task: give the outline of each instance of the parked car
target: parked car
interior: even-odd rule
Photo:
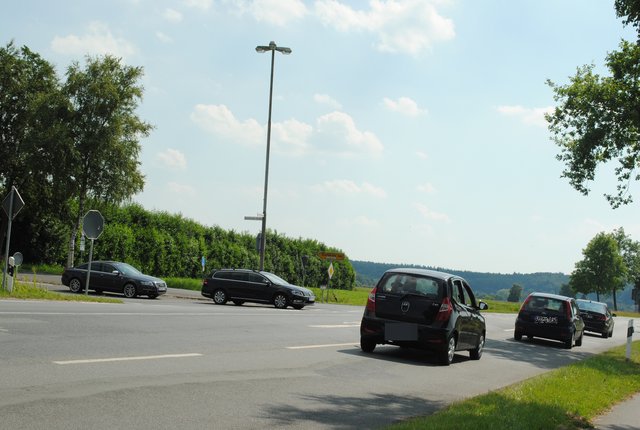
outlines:
[[[581,317],[585,325],[585,331],[596,332],[601,334],[603,338],[607,338],[613,336],[614,324],[614,318],[615,314],[611,313],[606,303],[588,300],[579,299],[576,301],[579,308]]]
[[[423,269],[397,268],[385,272],[369,295],[360,327],[360,345],[363,352],[373,352],[377,344],[386,344],[424,349],[435,351],[440,362],[448,366],[453,360],[455,352],[468,350],[472,359],[481,359],[486,337],[485,319],[479,311],[488,309],[488,305],[481,301],[477,301],[469,284],[461,277],[441,272]]]
[[[571,349],[574,344],[581,347],[585,326],[575,299],[559,295],[534,292],[527,297],[520,308],[515,324],[514,336],[515,340],[520,340],[525,335],[529,338],[537,337],[562,341],[567,349]]]
[[[223,269],[213,271],[211,275],[203,280],[201,295],[210,298],[217,304],[222,305],[231,300],[234,304],[239,306],[246,302],[263,303],[271,303],[277,308],[283,309],[290,306],[296,309],[301,309],[307,305],[315,304],[315,294],[309,289],[290,284],[285,280],[270,272],[241,269]]]
[[[152,299],[167,293],[167,284],[161,279],[144,274],[134,267],[126,263],[113,261],[92,261],[91,266],[91,275],[89,283],[89,290],[93,290],[98,293],[109,292],[122,293],[125,297],[130,298],[140,295],[145,295]],[[61,280],[63,284],[69,287],[72,292],[77,293],[84,291],[87,279],[88,263],[84,263],[76,267],[64,269]]]

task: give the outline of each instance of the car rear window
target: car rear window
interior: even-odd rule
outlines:
[[[543,297],[532,297],[532,299],[527,302],[525,309],[529,311],[538,312],[546,311],[544,312],[566,313],[566,301],[558,299]]]
[[[407,274],[391,274],[383,280],[380,291],[384,293],[399,294],[414,294],[421,295],[435,299],[439,298],[441,294],[441,281],[431,278]]]
[[[602,314],[606,313],[606,306],[600,303],[578,301],[577,303],[580,310],[587,311],[597,312]]]

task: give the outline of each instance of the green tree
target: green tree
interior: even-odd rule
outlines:
[[[631,239],[624,231],[623,226],[613,231],[613,236],[616,240],[627,270],[626,282],[632,284],[636,288],[640,288],[640,242]]]
[[[514,283],[510,290],[509,295],[507,299],[508,302],[514,302],[516,303],[520,301],[520,298],[523,290],[522,286],[515,284]]]
[[[622,40],[619,46],[620,50],[609,53],[606,58],[606,64],[611,76],[600,76],[594,73],[594,65],[580,66],[568,85],[558,85],[549,80],[547,82],[554,92],[554,99],[558,104],[554,111],[546,116],[552,138],[562,151],[556,157],[566,164],[562,176],[567,178],[574,188],[585,195],[589,193],[589,183],[595,179],[597,167],[601,164],[616,160],[615,174],[618,181],[616,194],[604,194],[613,209],[633,201],[629,189],[632,181],[640,179],[636,170],[640,163],[640,116],[637,109],[640,103],[640,45]],[[638,28],[640,4],[637,0],[616,0],[615,5],[618,16],[624,18],[624,23]]]
[[[144,178],[139,168],[140,139],[148,135],[152,127],[137,116],[136,111],[143,94],[143,89],[139,82],[143,73],[142,68],[123,65],[120,59],[108,55],[101,58],[87,57],[84,68],[76,62],[68,68],[63,91],[70,101],[69,129],[73,145],[70,162],[72,167],[70,193],[78,202],[78,209],[71,221],[73,225],[70,235],[67,265],[73,266],[75,242],[86,208],[86,203],[89,198],[104,202],[120,203],[143,189]]]
[[[601,232],[596,235],[587,245],[583,252],[583,259],[576,263],[574,272],[572,272],[569,284],[573,290],[579,293],[587,294],[596,292],[598,302],[600,299],[600,294],[613,293],[614,303],[614,309],[617,309],[616,297],[615,292],[619,289],[623,289],[626,276],[626,269],[623,258],[620,254],[617,243],[613,235]]]
[[[565,283],[563,284],[562,284],[560,289],[559,294],[568,297],[574,297],[575,299],[576,294],[569,283]]]

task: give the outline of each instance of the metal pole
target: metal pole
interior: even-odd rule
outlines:
[[[10,193],[9,203],[8,224],[5,252],[5,270],[3,271],[2,288],[5,289],[7,270],[8,270],[9,254],[10,240],[12,224],[14,195],[15,195],[14,190],[15,187],[12,186]]]
[[[272,104],[273,83],[274,69],[275,49],[272,49],[270,85],[268,119],[267,138],[266,158],[265,177],[264,192],[263,205],[263,212],[261,233],[260,262],[259,266],[260,271],[264,270],[265,248],[266,244],[266,230],[267,208],[267,196],[268,186],[269,166],[270,146],[271,126]]]
[[[92,260],[92,256],[94,241],[94,239],[91,239],[90,251],[89,258],[87,276],[86,284],[85,289],[85,295],[88,295],[88,292],[90,283],[90,279]]]

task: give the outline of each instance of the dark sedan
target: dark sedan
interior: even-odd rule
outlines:
[[[130,298],[140,295],[145,295],[153,299],[167,292],[167,284],[161,279],[144,274],[134,267],[126,263],[111,261],[94,261],[91,265],[91,276],[89,282],[89,290],[93,290],[98,293],[107,292],[123,293],[125,297]],[[70,288],[71,292],[78,293],[85,290],[88,270],[88,263],[65,269],[62,275],[62,283]]]
[[[603,338],[607,338],[613,336],[614,322],[613,318],[615,314],[611,313],[606,303],[580,299],[576,301],[580,310],[580,314],[585,324],[585,330],[587,331],[600,333]]]

